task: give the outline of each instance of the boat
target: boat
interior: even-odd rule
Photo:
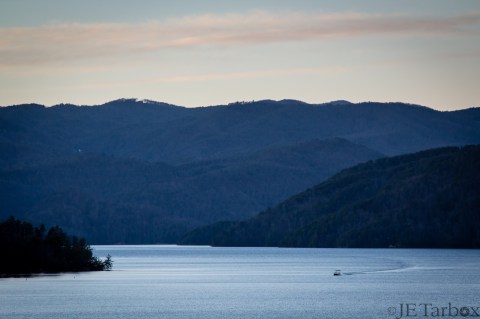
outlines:
[[[341,270],[335,270],[333,275],[336,276],[341,276]]]

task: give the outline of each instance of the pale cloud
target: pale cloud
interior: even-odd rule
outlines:
[[[378,15],[351,13],[325,14],[252,12],[247,14],[202,15],[138,24],[69,24],[19,28],[0,28],[0,67],[4,69],[36,65],[69,63],[79,61],[87,61],[140,56],[147,53],[170,49],[194,48],[201,46],[232,46],[299,41],[311,41],[319,39],[374,36],[389,36],[400,35],[405,36],[462,34],[478,36],[478,27],[480,23],[480,13],[472,13],[459,16],[445,17],[408,17],[397,15]]]
[[[343,73],[349,70],[347,67],[333,67],[301,68],[291,68],[283,69],[267,70],[244,72],[218,73],[214,73],[193,75],[151,78],[145,81],[152,82],[168,83],[185,82],[198,82],[224,80],[228,80],[252,78],[272,77],[311,74],[323,74],[327,75]]]
[[[158,83],[173,83],[198,82],[219,81],[261,78],[269,78],[283,76],[308,75],[308,74],[319,75],[336,75],[350,72],[353,67],[341,66],[327,66],[325,67],[293,68],[276,69],[252,71],[238,72],[209,73],[181,75],[177,76],[167,76],[149,77],[137,79],[123,79],[103,81],[93,81],[77,86],[78,88],[87,89],[103,89],[124,87],[128,88],[133,86]]]

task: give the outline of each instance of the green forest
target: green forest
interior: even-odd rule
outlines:
[[[61,228],[57,226],[51,227],[48,231],[44,225],[36,227],[27,222],[11,217],[0,223],[0,248],[2,255],[2,260],[0,263],[0,277],[41,273],[78,272],[111,270],[113,262],[109,254],[104,261],[103,261],[93,255],[91,247],[86,243],[85,239],[67,235]]]

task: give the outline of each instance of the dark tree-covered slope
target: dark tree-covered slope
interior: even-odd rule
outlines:
[[[83,238],[79,238],[75,236],[68,236],[59,226],[54,226],[47,231],[44,225],[36,227],[27,222],[23,222],[12,217],[0,223],[0,248],[2,259],[0,263],[0,277],[7,276],[42,273],[72,272],[110,270],[112,263],[109,255],[105,261],[100,260],[92,255],[92,250]]]
[[[240,222],[222,222],[198,229],[183,237],[182,244],[205,244],[221,246],[278,246],[303,247],[480,247],[480,158],[480,146],[467,146],[461,148],[451,147],[425,151],[413,154],[371,161],[343,171],[315,187],[311,188],[248,220]]]
[[[120,159],[104,155],[78,153],[53,163],[12,169],[0,167],[0,204],[5,214],[15,214],[34,221],[50,224],[58,224],[68,231],[84,236],[96,243],[140,243],[175,242],[180,236],[198,226],[224,219],[244,219],[326,178],[341,169],[363,161],[380,157],[380,154],[342,139],[321,140],[316,140],[296,145],[272,148],[239,157],[174,166],[160,163],[152,163],[131,159]]]

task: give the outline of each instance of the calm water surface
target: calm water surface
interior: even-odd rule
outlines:
[[[109,272],[74,273],[13,279],[0,279],[0,318],[38,318],[42,319],[71,318],[136,318],[141,319],[168,318],[393,318],[407,315],[401,309],[401,304],[410,303],[410,314],[420,318],[431,318],[436,307],[450,307],[450,317],[446,308],[442,317],[451,318],[455,313],[455,308],[467,307],[469,316],[475,315],[474,309],[480,306],[480,250],[414,250],[392,249],[291,249],[269,248],[226,248],[159,246],[94,246],[94,253],[101,257],[111,254],[114,261],[114,270]],[[334,269],[341,269],[344,274],[339,277],[333,277]]]

